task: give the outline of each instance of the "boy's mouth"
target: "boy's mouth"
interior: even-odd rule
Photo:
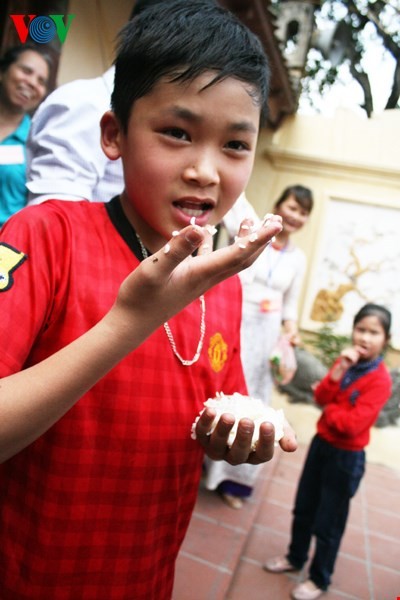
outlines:
[[[183,200],[179,201],[173,202],[173,205],[179,209],[185,214],[189,217],[194,217],[198,218],[212,210],[214,206],[212,202],[194,202]]]

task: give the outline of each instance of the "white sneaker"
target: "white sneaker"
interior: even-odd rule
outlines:
[[[285,556],[279,555],[281,556],[276,556],[267,560],[263,566],[264,570],[274,573],[281,573],[293,571],[298,570],[289,562]]]
[[[294,588],[291,595],[294,600],[314,600],[320,597],[325,591],[315,585],[313,581],[307,580]]]
[[[226,504],[232,508],[237,510],[242,508],[244,504],[242,498],[228,493],[224,493],[220,495],[222,496],[221,497]]]

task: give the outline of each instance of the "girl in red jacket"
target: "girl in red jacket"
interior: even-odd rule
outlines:
[[[311,443],[299,483],[293,512],[292,535],[287,555],[273,558],[266,562],[265,570],[278,573],[294,570],[301,570],[307,560],[312,534],[316,537],[315,552],[310,565],[308,580],[298,585],[292,592],[294,600],[312,600],[317,598],[328,588],[348,516],[350,500],[355,494],[365,470],[365,447],[369,442],[370,430],[391,394],[391,377],[381,355],[390,337],[391,314],[384,306],[368,303],[360,309],[353,320],[352,346],[343,350],[326,376],[315,386],[315,401],[324,409],[317,425],[317,433]]]

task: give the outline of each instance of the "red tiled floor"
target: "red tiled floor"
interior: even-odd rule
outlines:
[[[178,562],[180,575],[176,579],[173,597],[178,600],[206,600],[223,599],[228,588],[233,573],[223,571],[214,565],[210,564],[206,564],[192,557],[186,556],[184,552],[179,558]]]
[[[384,535],[388,535],[399,541],[400,539],[400,517],[398,504],[400,499],[397,499],[397,506],[393,506],[393,511],[389,512],[380,508],[371,507],[367,507],[368,528],[372,532],[379,532]]]
[[[381,489],[386,493],[390,492],[399,493],[400,477],[400,471],[396,472],[384,466],[373,464],[368,464],[365,477],[364,478],[364,483],[367,487],[377,490]]]
[[[398,502],[398,492],[388,491],[382,486],[373,487],[367,483],[365,490],[366,498],[368,505],[374,507],[378,507],[382,510],[385,510],[389,512],[393,512],[396,505],[395,506],[396,498]],[[399,481],[399,488],[400,486],[400,479]]]
[[[246,539],[247,531],[240,526],[234,527],[214,520],[204,519],[202,515],[196,512],[193,516],[185,545],[185,552],[189,555],[218,566],[221,570],[232,572],[235,568],[238,558],[238,551],[241,547]]]
[[[303,575],[296,573],[277,575],[268,573],[261,568],[266,557],[286,551],[290,536],[291,511],[296,487],[307,446],[301,445],[295,454],[287,454],[278,451],[272,461],[266,465],[252,497],[241,510],[236,511],[226,506],[216,494],[200,488],[198,499],[190,527],[177,562],[176,577],[173,600],[285,600],[290,598],[290,591]],[[323,597],[324,600],[396,600],[400,595],[400,472],[378,465],[368,465],[366,474],[352,504],[348,524],[339,554],[331,587]]]
[[[372,566],[372,591],[374,600],[395,600],[400,597],[400,581],[399,570],[391,571],[382,567]]]
[[[278,600],[281,598],[289,598],[289,594],[295,583],[296,579],[290,579],[286,576],[277,576],[266,572],[261,569],[258,563],[254,563],[243,559],[240,564],[234,580],[234,585],[232,585],[226,597],[226,600],[263,600],[270,599]]]
[[[263,527],[255,524],[249,534],[244,548],[241,557],[258,564],[262,567],[266,559],[270,557],[281,553],[286,549],[289,539],[289,529],[287,532],[283,532],[279,535],[276,530]]]
[[[368,565],[367,561],[360,559],[359,557],[342,552],[340,552],[336,563],[335,570],[332,579],[332,583],[329,590],[331,594],[342,594],[344,598],[357,598],[357,600],[372,600],[370,586]]]
[[[392,538],[388,536],[382,536],[378,534],[371,533],[369,536],[371,559],[373,565],[380,566],[384,566],[397,571],[400,569],[400,540]],[[399,579],[399,588],[400,586],[400,577]],[[399,590],[399,597],[400,595],[400,588]]]
[[[261,509],[259,513],[257,523],[258,525],[267,529],[273,524],[274,531],[279,535],[279,533],[285,533],[289,536],[291,517],[291,505],[279,505],[271,501],[267,497],[260,506]]]

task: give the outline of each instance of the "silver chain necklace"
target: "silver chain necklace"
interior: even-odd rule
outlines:
[[[172,332],[167,321],[163,324],[166,334],[174,354],[176,356],[183,366],[190,366],[196,363],[200,357],[204,342],[205,332],[206,329],[205,324],[206,307],[204,295],[199,296],[201,308],[200,337],[195,355],[189,360],[182,357],[178,351],[176,345]],[[149,254],[142,241],[139,235],[135,232],[136,237],[140,247],[143,258],[147,258]],[[170,248],[166,245],[166,251]]]

